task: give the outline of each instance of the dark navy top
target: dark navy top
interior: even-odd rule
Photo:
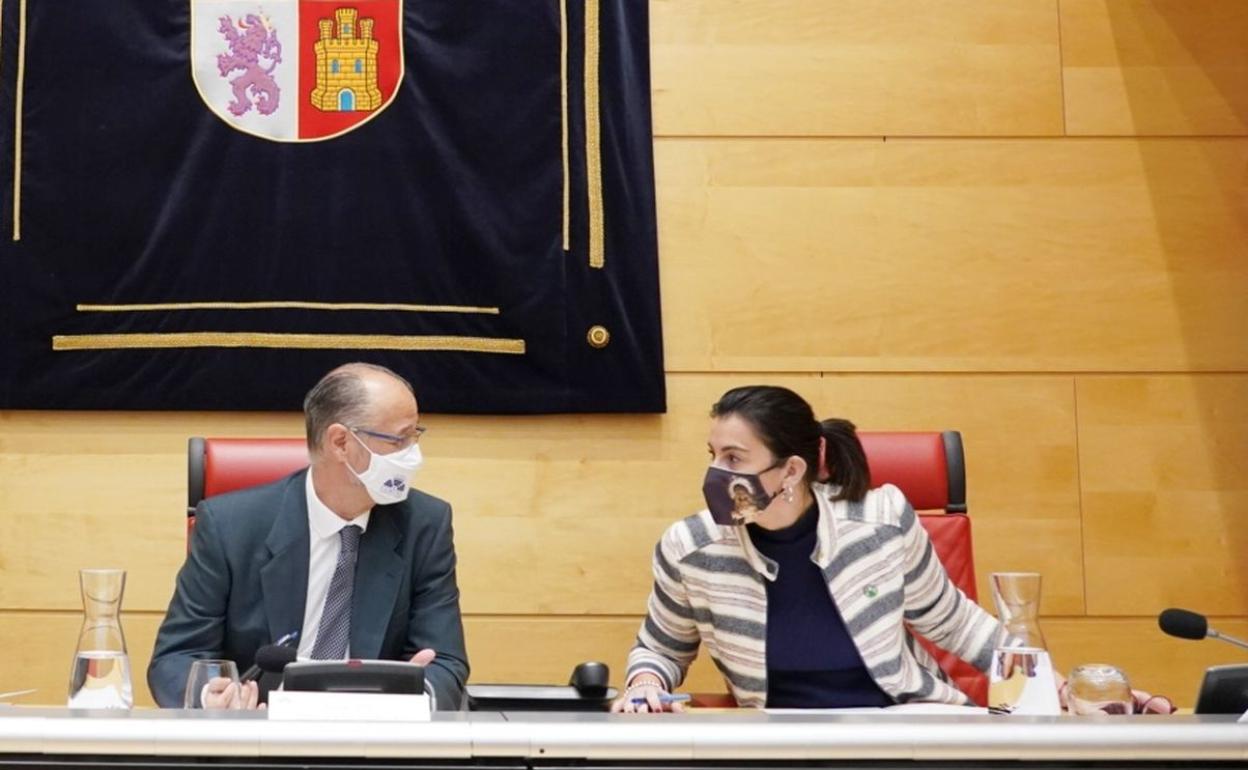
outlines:
[[[777,580],[767,582],[766,658],[768,687],[766,706],[777,708],[821,708],[885,706],[895,702],[871,678],[834,602],[822,571],[811,559],[817,543],[818,507],[814,504],[792,525],[782,530],[766,530],[752,523],[746,527],[756,549],[778,564]]]

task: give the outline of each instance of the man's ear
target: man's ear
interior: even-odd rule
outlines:
[[[339,423],[333,423],[326,429],[322,445],[322,452],[330,455],[340,460],[346,460],[347,445],[350,440],[349,429]]]

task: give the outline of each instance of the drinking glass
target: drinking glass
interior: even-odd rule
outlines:
[[[236,709],[242,707],[241,688],[237,667],[233,661],[216,659],[201,659],[193,661],[189,674],[184,699],[184,707],[188,709],[197,709],[206,708],[204,700],[209,682],[218,679],[228,679],[226,694],[231,696],[226,707]]]
[[[1124,672],[1112,665],[1096,663],[1077,666],[1069,676],[1067,690],[1067,706],[1071,714],[1085,715],[1102,713],[1120,715],[1133,713],[1134,700],[1129,682]]]

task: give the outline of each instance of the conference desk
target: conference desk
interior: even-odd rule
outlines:
[[[200,712],[145,710],[116,713],[46,708],[0,707],[0,767],[108,767],[181,768],[198,765],[221,767],[329,767],[484,768],[510,770],[577,768],[923,767],[1133,767],[1248,766],[1248,726],[1229,716],[1158,716],[1087,718],[1040,718],[979,715],[835,714],[780,714],[744,711],[666,715],[488,712],[436,714],[430,723],[281,722],[268,720],[263,712]]]

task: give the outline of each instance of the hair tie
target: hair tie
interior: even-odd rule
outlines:
[[[827,481],[831,475],[828,469],[826,459],[827,442],[825,436],[820,436],[819,442],[818,459],[818,467],[816,475],[816,480],[820,482]]]

